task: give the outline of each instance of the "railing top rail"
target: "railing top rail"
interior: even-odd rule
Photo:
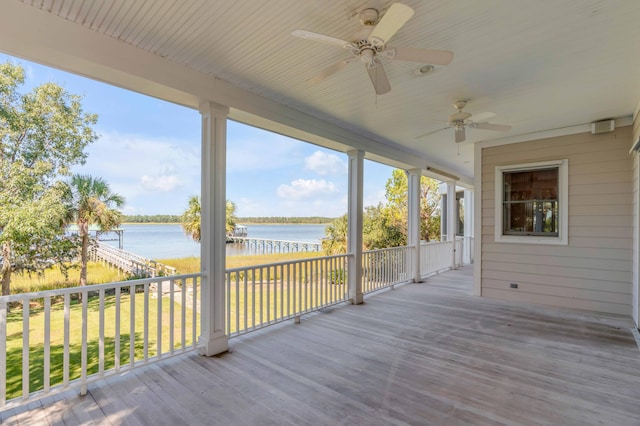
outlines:
[[[421,242],[422,245],[429,245],[446,244],[451,242],[449,241],[429,241],[427,242]]]
[[[240,272],[248,270],[255,269],[292,264],[304,263],[313,261],[329,259],[340,258],[344,258],[352,256],[352,254],[337,254],[339,255],[323,256],[313,257],[309,258],[286,261],[264,264],[247,266],[234,268],[226,269],[226,273]]]
[[[81,292],[91,292],[118,288],[129,287],[133,285],[145,285],[143,284],[172,280],[185,280],[202,277],[201,273],[187,274],[142,279],[99,284],[81,287],[75,287],[53,290],[49,290],[38,292],[24,293],[5,296],[0,296],[0,303],[7,303],[25,300],[48,297],[61,296],[68,294],[73,294]]]

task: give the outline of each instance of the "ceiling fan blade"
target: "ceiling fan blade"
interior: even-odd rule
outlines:
[[[450,128],[449,126],[442,128],[432,131],[416,136],[416,139],[419,139],[425,137],[429,135],[434,134],[443,130],[446,130]]]
[[[470,121],[474,123],[480,123],[485,122],[495,117],[496,115],[495,113],[491,112],[482,112],[484,113],[475,114],[470,117]]]
[[[317,75],[306,81],[310,84],[315,84],[319,83],[334,74],[338,72],[344,68],[356,58],[351,58],[339,61],[328,67],[324,69]]]
[[[511,130],[512,126],[508,125],[495,124],[491,123],[471,123],[473,124],[469,124],[474,128],[476,128],[486,130],[503,131],[507,131]]]
[[[404,61],[427,64],[442,65],[447,65],[453,60],[453,52],[444,50],[425,49],[406,47],[394,47],[386,50],[391,52],[390,58],[395,60]]]
[[[455,142],[458,143],[462,142],[466,140],[466,134],[464,125],[459,127],[455,127]]]
[[[413,16],[414,12],[412,8],[401,3],[393,3],[381,19],[368,37],[368,41],[372,44],[378,46],[384,46],[393,35]]]
[[[381,95],[389,92],[391,89],[389,81],[383,67],[381,63],[375,63],[371,66],[365,64],[368,73],[377,95]]]
[[[304,30],[294,30],[291,34],[296,37],[303,38],[309,40],[316,41],[337,46],[343,48],[347,48],[351,46],[350,42],[329,36],[325,35]]]

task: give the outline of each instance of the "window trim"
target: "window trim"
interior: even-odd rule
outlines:
[[[494,212],[495,220],[495,241],[509,243],[541,244],[558,245],[568,245],[568,159],[510,165],[495,166],[495,208]],[[558,236],[510,235],[503,234],[503,201],[504,193],[503,189],[504,181],[504,172],[517,172],[551,168],[549,166],[558,166],[558,200],[559,218],[560,224]]]

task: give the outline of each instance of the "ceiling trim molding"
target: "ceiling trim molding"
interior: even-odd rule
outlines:
[[[475,143],[481,148],[485,148],[542,139],[565,136],[582,133],[591,132],[591,123],[579,124],[581,125],[569,126],[560,128],[522,134],[491,140]],[[632,125],[633,121],[632,116],[624,116],[626,117],[615,118],[615,124],[616,128]]]

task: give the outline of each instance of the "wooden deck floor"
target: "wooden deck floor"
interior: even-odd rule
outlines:
[[[340,307],[303,318],[302,324],[284,323],[231,341],[231,352],[211,359],[193,354],[178,357],[91,385],[87,396],[65,395],[32,402],[29,408],[7,410],[0,417],[8,424],[29,424],[232,425],[309,425],[496,424],[611,425],[640,424],[640,352],[630,331],[631,323],[629,319],[505,303],[470,296],[471,267],[434,276],[423,284],[411,284],[367,298],[365,305]]]

